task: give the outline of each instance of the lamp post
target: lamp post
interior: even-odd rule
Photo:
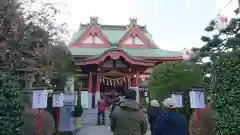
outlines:
[[[41,126],[40,122],[41,118],[41,109],[46,108],[47,108],[48,93],[47,90],[49,85],[48,84],[44,82],[39,82],[41,83],[34,84],[31,90],[33,91],[32,105],[32,109],[33,108],[37,109],[37,115],[38,113],[37,122],[37,130],[36,135],[39,135],[40,133]]]
[[[56,111],[56,119],[55,123],[56,133],[58,135],[59,133],[59,128],[58,130],[59,126],[59,115],[60,107],[63,107],[63,100],[64,96],[63,93],[59,92],[54,92],[52,98],[53,102],[52,100],[52,106],[55,107]]]

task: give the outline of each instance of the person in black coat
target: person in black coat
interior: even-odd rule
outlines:
[[[150,126],[150,130],[152,134],[153,132],[153,130],[155,122],[158,116],[161,112],[160,105],[158,101],[156,100],[152,100],[150,103],[150,107],[148,111],[148,119]]]
[[[111,103],[110,112],[109,118],[110,116],[111,118],[111,115],[115,108],[118,104],[120,101],[120,100],[119,96],[115,93],[113,96]]]

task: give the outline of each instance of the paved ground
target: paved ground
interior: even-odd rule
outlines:
[[[110,135],[114,134],[110,131],[110,127],[107,125],[105,126],[85,126],[80,130],[82,131],[79,131],[77,135],[98,135],[96,134],[101,135]],[[146,135],[151,135],[149,131]]]
[[[77,135],[98,135],[96,134],[101,135],[112,135],[112,132],[110,132],[110,128],[107,124],[106,126],[85,126],[79,131]]]

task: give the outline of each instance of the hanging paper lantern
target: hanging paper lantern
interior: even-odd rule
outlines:
[[[190,58],[191,53],[190,49],[183,48],[185,49],[182,50],[183,56],[182,54],[183,60],[189,60]]]
[[[223,30],[227,27],[228,21],[227,17],[222,15],[218,15],[215,19],[216,28],[221,31],[222,30]]]

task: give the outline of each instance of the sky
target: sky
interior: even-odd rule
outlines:
[[[228,17],[233,17],[233,11],[237,6],[237,0],[41,0],[47,2],[52,2],[61,12],[57,19],[61,22],[65,22],[68,24],[68,28],[71,32],[76,31],[79,27],[80,23],[88,23],[90,16],[98,16],[100,24],[125,25],[129,24],[129,18],[136,17],[140,25],[146,25],[149,32],[153,35],[153,39],[158,46],[162,49],[171,50],[181,50],[184,48],[189,48],[197,46],[201,46],[203,44],[200,40],[201,35],[206,35],[206,32],[204,32],[204,28],[207,26],[211,19],[215,18],[219,13]]]

